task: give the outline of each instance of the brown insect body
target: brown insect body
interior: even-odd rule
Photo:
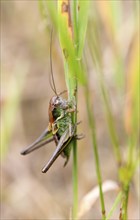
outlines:
[[[43,169],[42,172],[47,172],[47,171],[60,154],[64,157],[66,158],[65,165],[67,164],[70,154],[70,149],[69,145],[73,137],[75,137],[75,127],[72,123],[71,118],[71,112],[75,111],[73,104],[60,96],[53,96],[50,101],[49,104],[48,112],[49,116],[49,123],[48,127],[37,140],[20,153],[23,155],[25,155],[43,146],[52,141],[55,141],[56,147],[56,149],[53,155],[47,164]]]
[[[68,102],[66,100],[59,96],[53,96],[50,101],[49,104],[48,114],[49,116],[49,123],[48,130],[51,130],[53,134],[54,133],[57,133],[54,130],[55,124],[56,126],[56,121],[57,121],[63,117],[64,117],[65,113],[64,111],[66,111],[69,107]]]

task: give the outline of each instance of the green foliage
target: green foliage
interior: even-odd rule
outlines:
[[[53,24],[56,29],[58,25],[57,23],[58,23],[57,15],[57,11],[55,3],[53,0],[49,1],[43,0],[38,0],[38,3],[42,18],[43,18],[47,25],[48,20],[49,16],[48,18],[48,13],[50,17]]]
[[[85,40],[87,28],[88,21],[89,15],[89,11],[90,1],[88,0],[86,1],[79,1],[79,8],[78,19],[77,23],[78,31],[78,55],[77,55],[79,59],[81,59],[83,54],[84,44],[85,46]]]
[[[128,146],[126,150],[129,156],[126,160],[122,157],[122,153],[120,147],[120,142],[118,133],[116,129],[112,108],[106,82],[103,76],[104,72],[102,67],[103,63],[103,60],[101,52],[100,42],[102,39],[98,28],[98,33],[94,30],[95,26],[90,25],[89,45],[94,64],[95,64],[96,72],[98,75],[99,80],[99,84],[101,91],[103,99],[103,106],[105,110],[107,122],[110,134],[111,140],[113,144],[113,149],[118,165],[118,171],[119,181],[121,182],[122,188],[121,188],[123,196],[122,203],[122,220],[127,219],[127,211],[129,190],[129,186],[132,179],[139,160],[139,152],[137,155],[137,145],[139,126],[139,88],[139,66],[138,62],[139,52],[138,53],[139,44],[136,36],[133,41],[133,46],[130,52],[128,65],[127,86],[126,96],[129,101],[124,110],[125,116],[125,122],[126,132],[129,137],[125,140]],[[124,76],[125,64],[123,60],[122,53],[120,46],[119,46],[117,37],[118,29],[117,24],[121,24],[120,20],[122,19],[122,2],[107,1],[97,3],[97,5],[103,22],[105,26],[108,37],[112,46],[112,50],[114,54],[115,59],[113,63],[114,67],[114,73],[118,76],[113,78],[118,81],[116,84],[116,89],[118,89],[121,95],[124,90],[125,85]],[[114,9],[118,8],[114,14]],[[90,43],[93,42],[93,44]]]
[[[64,57],[65,78],[67,86],[69,97],[69,99],[74,101],[77,107],[77,84],[78,82],[84,84],[86,83],[86,79],[83,69],[82,71],[81,63],[79,62],[82,56],[86,32],[88,17],[88,13],[89,1],[73,1],[73,10],[74,11],[70,10],[71,16],[67,11],[64,15],[62,8],[62,4],[65,4],[65,1],[58,1],[58,29],[61,47]],[[76,141],[74,141],[73,146],[73,187],[74,197],[73,212],[73,216],[74,220],[77,216],[78,202],[78,182],[77,159],[77,146]],[[77,119],[76,112],[73,116],[73,122],[77,124]],[[78,10],[78,3],[80,8],[80,13]]]
[[[127,219],[127,212],[129,189],[130,182],[131,182],[136,168],[138,164],[139,158],[135,157],[137,154],[137,144],[140,118],[139,117],[139,69],[138,60],[139,54],[136,48],[138,48],[138,44],[136,45],[129,63],[129,70],[131,70],[128,74],[131,80],[128,80],[126,94],[130,100],[130,105],[125,107],[126,113],[124,117],[125,125],[120,125],[125,127],[126,137],[125,142],[128,146],[126,150],[128,158],[124,159],[121,152],[119,136],[115,123],[115,120],[112,108],[108,89],[106,81],[104,78],[104,67],[103,69],[104,62],[102,42],[104,38],[102,34],[106,36],[111,53],[112,63],[114,85],[121,96],[124,95],[125,87],[125,74],[126,69],[122,49],[118,39],[120,26],[122,25],[123,19],[122,12],[123,14],[123,3],[120,1],[81,1],[76,0],[72,1],[71,13],[72,17],[71,25],[68,27],[68,16],[63,16],[62,9],[62,0],[58,0],[58,15],[53,7],[53,2],[48,7],[53,20],[57,27],[59,35],[60,43],[64,59],[65,78],[70,100],[74,100],[77,105],[77,99],[74,95],[78,83],[84,84],[88,118],[90,127],[94,153],[97,177],[100,191],[100,197],[102,212],[102,219],[109,219],[112,215],[118,204],[121,202],[122,206],[122,220]],[[100,162],[98,152],[98,146],[96,134],[96,128],[94,114],[90,101],[90,90],[88,80],[86,73],[87,70],[84,64],[86,64],[87,60],[82,61],[83,55],[83,51],[86,39],[88,39],[88,47],[85,51],[90,53],[98,80],[103,102],[103,108],[105,111],[105,115],[112,144],[112,149],[114,153],[118,167],[118,181],[121,182],[121,190],[113,204],[106,218],[104,213],[105,211],[104,197],[102,189],[102,176],[100,168]],[[74,203],[75,209],[74,218],[76,218],[77,208],[77,187],[78,182],[77,173],[77,161],[76,144],[74,150],[74,165],[73,169],[74,177],[74,197],[75,195]],[[89,21],[89,9],[91,3],[94,9]],[[76,123],[76,114],[74,120]],[[105,30],[101,30],[103,26]]]

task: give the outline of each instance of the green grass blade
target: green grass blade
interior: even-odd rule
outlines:
[[[115,200],[113,205],[106,218],[106,220],[109,220],[111,217],[116,208],[122,199],[122,194],[123,196],[122,192],[119,192],[119,193]]]
[[[66,0],[68,1],[59,0],[58,3],[58,26],[59,36],[61,47],[64,57],[65,81],[66,80],[67,85],[68,93],[69,100],[73,100],[77,107],[77,72],[81,71],[80,70],[79,67],[80,67],[76,59],[76,54],[74,45],[73,40],[73,30],[71,18],[70,1]],[[77,155],[77,139],[73,140],[73,219],[77,219],[78,201],[78,174]],[[72,117],[73,124],[77,124],[77,112],[75,112]]]
[[[58,26],[57,21],[58,23],[57,12],[56,5],[54,1],[52,0],[47,1],[45,0],[38,0],[38,3],[41,15],[44,20],[45,20],[45,21],[47,25],[48,20],[48,16],[47,16],[49,12],[49,14],[51,18],[51,22],[52,20],[53,24],[57,30],[57,24]]]
[[[80,66],[80,64],[78,60],[77,59],[75,47],[74,43],[72,39],[72,31],[69,26],[69,29],[68,26],[69,24],[68,23],[67,16],[63,16],[61,5],[61,1],[58,1],[58,18],[59,34],[60,42],[62,50],[64,55],[64,59],[67,64],[69,71],[69,79],[70,80],[66,81],[68,87],[76,89],[75,88],[75,79],[77,79],[80,83],[84,84],[86,79]],[[66,77],[67,79],[67,76]]]
[[[97,141],[96,132],[95,121],[94,114],[93,110],[91,110],[89,97],[90,97],[88,85],[86,85],[85,92],[86,101],[87,107],[87,111],[89,124],[91,132],[92,137],[93,149],[95,159],[96,173],[98,181],[99,187],[100,196],[100,200],[102,212],[102,219],[105,219],[105,207],[103,191],[102,186],[102,179],[100,165],[98,150],[98,146]]]
[[[77,23],[78,31],[78,58],[81,59],[83,51],[85,40],[87,27],[88,21],[89,11],[90,1],[88,0],[84,1],[79,1],[78,4],[79,4],[78,7],[78,25]]]
[[[101,55],[100,46],[96,46],[100,44],[99,41],[100,37],[98,32],[94,33],[94,30],[92,30],[95,27],[90,27],[91,30],[90,30],[91,35],[89,37],[89,47],[91,54],[99,80],[99,83],[103,99],[105,112],[106,114],[107,122],[111,139],[114,152],[118,165],[120,165],[122,160],[121,158],[121,154],[120,149],[118,137],[115,126],[114,121],[114,120],[110,103],[109,98],[108,92],[106,86],[103,76],[102,63],[102,59]]]

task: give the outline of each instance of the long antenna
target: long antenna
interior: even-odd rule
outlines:
[[[54,78],[53,72],[52,59],[52,46],[53,32],[53,27],[51,31],[50,44],[50,64],[51,72],[50,85],[52,89],[56,95],[57,97],[58,95],[56,89]]]

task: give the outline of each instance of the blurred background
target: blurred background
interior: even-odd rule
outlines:
[[[49,10],[45,12],[48,16],[45,21],[41,17],[37,1],[1,0],[1,95],[0,99],[1,111],[1,219],[67,219],[71,216],[72,202],[72,155],[67,166],[63,169],[64,159],[61,157],[58,158],[47,174],[42,174],[41,169],[47,162],[51,156],[55,148],[55,144],[51,143],[39,150],[29,155],[24,157],[20,155],[20,151],[33,142],[48,125],[48,104],[50,99],[54,94],[49,84],[50,64],[49,48],[50,46],[50,32],[45,30],[50,24]],[[108,130],[99,84],[99,76],[96,72],[95,63],[96,59],[102,61],[102,68],[107,89],[109,93],[112,111],[122,153],[125,158],[127,145],[127,138],[132,132],[131,120],[133,96],[131,92],[135,85],[134,82],[138,79],[134,73],[137,66],[137,57],[139,45],[138,31],[139,15],[139,1],[96,1],[91,1],[85,48],[85,58],[87,66],[90,89],[90,96],[94,111],[96,122],[96,128],[103,181],[110,179],[117,182],[117,167],[112,150],[112,146]],[[78,166],[79,188],[79,201],[92,189],[97,185],[97,181],[91,140],[86,109],[86,104],[84,96],[84,88],[79,84],[78,97],[78,119],[83,121],[78,127],[78,133],[85,133],[85,138],[78,142]],[[60,92],[66,89],[62,56],[58,38],[54,33],[53,40],[52,58],[53,64],[53,70],[57,91]],[[138,198],[139,170],[137,170],[131,187],[130,192],[128,211],[129,219],[138,220]],[[100,203],[98,199],[91,209],[80,218],[82,219],[101,219]],[[118,192],[112,191],[105,194],[105,198],[106,210],[109,211]],[[119,207],[111,218],[115,220],[119,218]],[[91,50],[95,51],[97,56],[93,58]]]

